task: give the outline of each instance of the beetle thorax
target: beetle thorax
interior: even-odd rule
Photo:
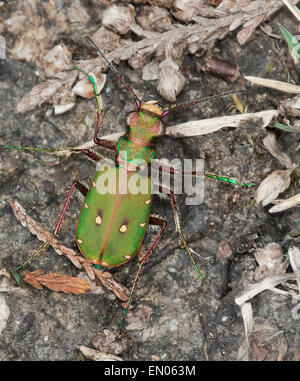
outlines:
[[[140,109],[137,111],[129,113],[126,119],[127,127],[126,134],[120,138],[117,147],[117,160],[121,165],[122,162],[131,163],[137,166],[143,161],[149,164],[155,153],[155,147],[157,138],[165,133],[165,127],[160,118],[160,116],[163,111],[156,103],[155,101],[142,103]]]

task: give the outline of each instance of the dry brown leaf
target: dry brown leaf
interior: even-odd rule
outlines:
[[[290,176],[297,166],[297,164],[293,164],[289,169],[285,170],[277,170],[272,173],[265,178],[259,186],[256,192],[256,204],[262,203],[263,207],[267,205],[277,198],[278,194],[283,192],[289,187],[290,183]]]
[[[51,81],[43,82],[32,89],[30,93],[26,94],[22,99],[17,105],[17,111],[21,113],[31,110],[45,102],[49,101],[63,85],[62,81],[56,80],[49,80]]]
[[[172,5],[172,12],[171,12],[173,16],[174,17],[180,21],[184,22],[188,22],[192,20],[194,16],[196,16],[200,13],[201,7],[202,5],[203,7],[203,1],[201,0],[175,0]]]
[[[53,47],[43,58],[43,64],[45,73],[48,78],[56,78],[59,73],[63,71],[70,70],[73,68],[72,57],[72,53],[65,45],[61,43]]]
[[[91,19],[88,13],[85,8],[81,5],[79,0],[74,0],[76,1],[72,1],[70,7],[67,8],[67,15],[69,20],[71,24],[73,23],[77,23],[81,25],[86,25],[90,20]]]
[[[158,79],[158,70],[159,64],[155,62],[152,61],[144,66],[143,68],[142,75],[142,79],[145,81],[150,81]]]
[[[289,260],[283,261],[283,253],[281,247],[277,243],[273,242],[262,249],[260,248],[257,249],[254,255],[257,262],[259,266],[255,271],[254,280],[258,281],[268,276],[284,274],[289,264]]]
[[[130,4],[127,6],[119,6],[114,4],[109,7],[103,12],[102,21],[102,25],[106,27],[111,28],[118,33],[123,34],[128,33],[131,29],[133,24],[135,24],[135,12],[134,7]]]
[[[24,277],[25,282],[29,283],[29,284],[38,289],[43,289],[42,285],[48,288],[53,291],[58,291],[66,293],[83,294],[90,290],[90,285],[86,279],[81,278],[81,279],[67,275],[62,275],[58,273],[53,273],[43,274],[43,270],[37,270],[32,272],[26,273]]]
[[[93,268],[95,274],[100,281],[106,288],[114,293],[119,299],[123,301],[127,301],[129,294],[129,293],[128,289],[120,284],[120,283],[116,282],[112,276],[112,274],[106,271],[96,270],[98,269]]]
[[[287,168],[289,168],[292,166],[292,162],[288,155],[285,153],[280,151],[276,139],[276,135],[273,133],[268,133],[264,139],[263,140],[263,144],[272,155],[273,156],[279,160],[281,164]]]
[[[72,87],[79,73],[75,70],[68,72],[64,71],[56,74],[59,79],[51,79],[40,84],[34,87],[29,93],[25,95],[22,99],[17,105],[17,111],[22,113],[31,110],[37,106],[41,105],[43,103],[52,101],[52,103],[57,104],[66,104],[73,103],[69,101],[74,99],[74,93],[72,93],[70,88]]]
[[[74,102],[70,102],[72,103],[58,105],[54,105],[54,113],[55,115],[59,115],[65,113],[70,110],[75,106],[75,104]]]
[[[185,77],[181,73],[177,64],[170,58],[166,58],[165,60],[160,63],[158,70],[158,82],[157,89],[161,96],[162,96],[170,102],[176,102],[176,97],[182,90],[186,81]]]

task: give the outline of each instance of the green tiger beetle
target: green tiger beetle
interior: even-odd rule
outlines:
[[[154,247],[166,228],[167,224],[162,218],[150,215],[153,191],[151,177],[140,175],[138,169],[142,160],[148,167],[156,152],[156,143],[158,138],[164,135],[165,131],[163,120],[170,112],[193,105],[237,92],[232,91],[183,104],[167,109],[162,106],[156,101],[142,102],[132,89],[111,63],[107,59],[99,48],[89,39],[90,43],[102,57],[109,67],[135,99],[137,110],[129,113],[126,119],[126,133],[115,143],[98,137],[102,121],[102,108],[100,98],[94,78],[90,75],[76,66],[74,68],[87,76],[93,87],[97,105],[97,123],[94,134],[94,144],[116,152],[115,166],[104,165],[100,167],[89,189],[78,181],[73,182],[52,235],[25,263],[15,269],[17,271],[29,263],[44,250],[58,233],[73,192],[75,188],[85,197],[77,223],[75,239],[81,254],[93,264],[99,268],[107,269],[123,265],[132,259],[138,251],[143,241],[148,225],[157,225],[159,229],[154,240],[144,255],[140,263],[133,282],[121,324],[123,326],[128,312],[140,273]],[[167,189],[174,215],[175,224],[183,245],[203,285],[204,279],[196,263],[191,250],[187,243],[181,227],[175,196],[171,189]],[[101,176],[116,179],[116,192],[101,194],[97,185]],[[147,190],[141,194],[132,194],[128,186],[133,177]],[[211,174],[204,174],[208,177],[242,186],[251,186],[255,183],[240,183],[232,179]],[[45,148],[6,146],[1,148],[31,150],[51,153],[56,151]],[[100,161],[100,156],[88,149],[80,149],[80,151],[96,162]],[[175,173],[174,168],[168,167],[169,174]],[[164,190],[161,184],[160,191]]]

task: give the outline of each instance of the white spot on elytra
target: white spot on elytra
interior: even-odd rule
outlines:
[[[125,233],[128,229],[127,225],[123,224],[125,225],[122,225],[119,231],[122,233]]]

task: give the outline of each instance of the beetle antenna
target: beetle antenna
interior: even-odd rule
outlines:
[[[89,42],[102,57],[106,63],[116,76],[116,77],[120,79],[126,88],[133,96],[135,100],[136,104],[138,108],[139,109],[141,105],[141,101],[139,100],[137,96],[133,90],[130,86],[122,76],[117,70],[113,64],[106,58],[104,54],[101,50],[94,42],[90,37],[86,36],[86,37]]]
[[[174,111],[180,109],[191,106],[197,104],[214,100],[220,97],[226,96],[237,93],[243,92],[246,90],[234,90],[230,91],[214,95],[190,102],[178,105],[176,105],[169,109],[163,111],[163,112],[160,118],[162,119],[163,118],[169,114],[169,113]]]

